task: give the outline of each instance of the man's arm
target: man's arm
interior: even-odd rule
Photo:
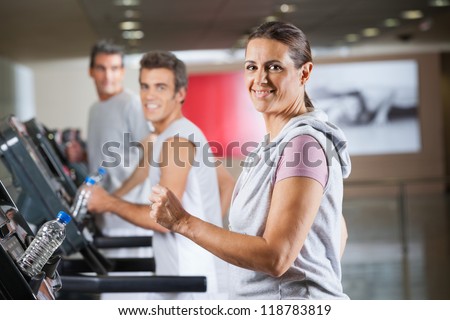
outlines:
[[[91,194],[88,203],[88,211],[93,214],[101,214],[105,212],[112,212],[129,222],[144,228],[160,232],[168,232],[167,229],[159,225],[151,219],[149,217],[149,213],[150,209],[149,205],[134,204],[123,200],[115,196],[109,194],[102,188],[98,186],[89,187]]]
[[[222,161],[221,163],[217,168],[217,173],[219,186],[220,198],[222,213],[222,218],[227,214],[229,209],[234,188],[236,182],[234,178],[224,166]]]
[[[195,147],[191,142],[186,139],[177,137],[172,137],[165,141],[163,145],[160,158],[161,168],[161,177],[159,183],[161,185],[171,189],[181,202],[186,187],[188,176],[194,160],[195,152]]]
[[[159,184],[172,189],[177,198],[181,200],[186,186],[188,175],[193,163],[195,152],[195,148],[193,144],[187,140],[173,137],[164,142],[160,158],[161,168],[161,178]],[[136,225],[149,229],[161,232],[167,232],[168,230],[157,223],[150,218],[149,213],[150,209],[148,205],[135,204],[122,200],[115,196],[110,195],[103,189],[97,186],[90,187],[92,193],[88,203],[88,210],[92,213],[97,214],[105,212],[112,212],[124,219]]]
[[[148,177],[150,166],[150,161],[152,156],[153,142],[155,141],[156,137],[155,133],[151,133],[140,142],[143,147],[143,155],[140,160],[139,164],[129,178],[125,180],[119,188],[115,190],[113,194],[118,197],[122,197],[125,195],[138,185],[142,184]]]
[[[183,138],[176,137],[176,138],[173,137],[165,141],[162,150],[160,160],[163,165],[161,167],[161,178],[159,184],[168,188],[181,200],[186,187],[187,179],[193,163],[195,155],[195,146],[189,141]],[[233,190],[234,190],[235,180],[225,168],[222,162],[217,168],[217,172],[219,187],[221,207],[222,217],[226,215],[230,206],[231,199]]]

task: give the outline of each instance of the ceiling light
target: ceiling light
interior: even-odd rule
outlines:
[[[142,39],[144,36],[144,32],[140,30],[134,30],[130,31],[124,31],[122,32],[122,36],[124,39],[131,40]]]
[[[122,30],[133,30],[140,29],[141,27],[141,23],[136,21],[124,21],[119,24],[119,28]]]
[[[117,6],[138,6],[140,4],[140,0],[114,0],[114,4]]]
[[[136,19],[140,18],[140,12],[136,10],[125,10],[124,13],[124,17],[128,19]]]
[[[398,19],[390,18],[389,19],[385,19],[383,23],[384,26],[387,27],[395,27],[399,26],[400,23]]]
[[[450,5],[450,1],[448,0],[430,0],[429,3],[430,6],[435,7],[443,7],[448,6]]]
[[[418,10],[409,10],[407,11],[403,11],[401,14],[402,18],[410,20],[417,19],[419,19],[423,17],[423,15],[422,11]]]
[[[282,4],[280,7],[280,11],[283,13],[288,13],[296,11],[296,6],[291,4],[292,5],[286,4]]]
[[[378,35],[379,33],[379,29],[377,28],[365,28],[367,29],[363,29],[362,34],[366,37],[373,37]]]
[[[359,40],[359,35],[355,34],[349,34],[345,36],[346,41],[349,42],[355,42]]]

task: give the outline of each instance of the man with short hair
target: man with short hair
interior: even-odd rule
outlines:
[[[92,105],[89,113],[87,143],[87,153],[89,170],[91,173],[96,172],[101,165],[107,170],[105,178],[102,182],[103,187],[110,192],[115,191],[134,171],[139,162],[140,150],[132,144],[144,139],[150,133],[149,125],[145,120],[139,98],[135,93],[123,87],[124,69],[124,53],[123,48],[109,41],[101,40],[92,47],[90,58],[89,74],[95,85],[99,100]],[[135,225],[111,213],[106,213],[100,216],[95,216],[96,224],[104,236],[152,236],[153,232]],[[151,247],[141,247],[137,248],[121,248],[102,250],[107,257],[151,257],[153,253]],[[146,203],[150,187],[146,181],[137,187],[123,195],[124,199],[138,203]],[[123,299],[125,294],[102,294],[102,299],[116,298]],[[127,294],[128,298],[142,298],[141,294]]]
[[[170,52],[156,51],[145,54],[141,60],[140,79],[140,94],[145,118],[152,123],[156,137],[150,138],[149,159],[150,163],[149,178],[151,185],[159,184],[170,188],[181,201],[186,209],[197,214],[203,219],[218,226],[222,225],[221,202],[230,203],[234,181],[222,166],[217,167],[213,165],[214,159],[205,159],[205,155],[212,155],[207,140],[199,128],[183,116],[182,108],[187,92],[187,79],[186,68],[183,62]],[[154,230],[153,245],[157,275],[203,275],[207,277],[207,293],[160,294],[155,297],[162,299],[193,299],[226,298],[226,265],[207,251],[181,236],[169,232],[150,218],[148,205],[139,205],[124,201],[108,194],[100,188],[93,188],[93,193],[88,205],[90,211],[97,212],[111,211],[125,219],[140,226]]]
[[[99,100],[92,105],[89,113],[87,143],[88,163],[90,172],[96,172],[99,166],[105,166],[107,170],[107,177],[105,189],[111,192],[118,188],[129,176],[133,172],[139,161],[139,151],[137,147],[124,148],[131,145],[130,141],[139,142],[149,134],[149,126],[144,117],[138,95],[123,87],[124,67],[124,53],[122,48],[108,41],[101,40],[92,47],[89,73],[95,84]],[[137,190],[128,196],[132,200],[139,197]],[[112,159],[111,155],[116,155],[118,159]]]

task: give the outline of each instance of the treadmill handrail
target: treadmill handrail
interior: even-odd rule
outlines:
[[[145,258],[108,258],[108,260],[111,264],[111,267],[108,271],[108,273],[113,272],[155,272],[156,266],[154,257],[147,257]],[[59,273],[65,275],[78,275],[81,273],[91,272],[92,268],[85,259],[63,259],[61,264],[59,266]]]
[[[103,237],[97,236],[93,238],[93,242],[96,247],[100,249],[117,248],[121,248],[148,247],[152,247],[152,238],[149,234],[149,236],[125,236]]]
[[[71,292],[89,293],[126,292],[206,292],[207,285],[205,276],[61,276],[62,284],[62,291]]]

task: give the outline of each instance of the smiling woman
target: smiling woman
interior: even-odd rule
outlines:
[[[153,203],[150,216],[161,225],[188,238],[229,263],[231,299],[349,299],[342,289],[340,258],[343,252],[347,234],[342,213],[343,179],[350,174],[350,161],[346,146],[346,140],[341,130],[329,122],[323,111],[315,111],[304,89],[312,70],[312,62],[310,48],[303,32],[293,25],[280,22],[270,22],[262,25],[250,37],[246,48],[245,69],[245,84],[255,109],[263,115],[266,128],[266,138],[246,159],[242,173],[236,185],[229,214],[229,230],[222,229],[204,221],[184,209],[172,191],[162,186],[155,186],[150,198]]]
[[[251,99],[256,109],[264,114],[264,118],[266,122],[266,126],[270,123],[276,127],[267,128],[271,137],[275,137],[284,124],[285,119],[307,112],[306,105],[304,101],[305,94],[303,85],[308,79],[312,69],[312,64],[310,61],[306,62],[298,69],[291,57],[288,46],[276,40],[261,38],[254,38],[249,44],[246,52],[245,73],[246,85],[249,91]]]

